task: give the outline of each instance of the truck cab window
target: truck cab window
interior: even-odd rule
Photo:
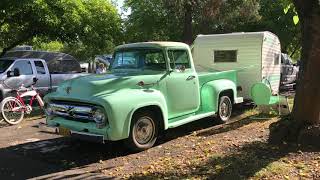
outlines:
[[[164,57],[162,52],[160,51],[154,51],[156,52],[152,52],[145,54],[145,59],[144,64],[145,62],[144,68],[147,69],[161,70],[165,70],[166,68],[165,58]]]
[[[30,61],[24,60],[19,61],[15,62],[12,68],[11,67],[12,72],[15,68],[19,69],[20,75],[32,75],[33,73]]]
[[[166,65],[164,55],[162,50],[160,49],[129,49],[124,51],[118,52],[116,52],[113,64],[112,65],[112,69],[146,69],[151,70],[162,71],[166,69]]]
[[[43,63],[40,61],[34,61],[37,73],[38,74],[46,74],[46,73]]]
[[[182,66],[183,66],[187,69],[191,67],[190,65],[190,61],[188,53],[186,50],[170,50],[169,49],[168,54],[170,61],[170,65],[172,69],[178,69]]]

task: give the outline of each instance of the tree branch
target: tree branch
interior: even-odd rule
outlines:
[[[1,51],[0,57],[3,57],[7,51],[8,51],[20,44],[27,41],[28,40],[33,37],[34,33],[32,33],[28,36],[26,36],[20,39],[19,39],[16,41],[7,46],[8,47],[3,48],[2,53]]]

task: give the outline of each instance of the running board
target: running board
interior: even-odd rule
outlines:
[[[179,120],[180,121],[173,122],[169,124],[168,128],[174,128],[188,123],[194,121],[207,117],[215,115],[215,112],[210,112],[208,113],[207,113],[196,115],[183,119]]]

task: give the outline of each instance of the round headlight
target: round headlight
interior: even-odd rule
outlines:
[[[93,115],[93,119],[96,121],[100,121],[104,120],[105,117],[103,112],[101,111],[103,110],[97,109],[98,110],[94,111]]]
[[[103,128],[105,125],[105,116],[104,112],[100,109],[98,109],[94,111],[93,116],[93,120],[95,121],[98,128]]]

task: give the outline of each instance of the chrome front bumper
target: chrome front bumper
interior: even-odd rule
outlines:
[[[87,141],[93,142],[104,143],[105,141],[105,139],[103,135],[99,135],[86,132],[82,132],[70,130],[70,136],[75,138]],[[52,133],[55,134],[59,134],[59,127],[57,126],[50,126],[47,124],[40,122],[38,126],[41,131],[46,132]]]

